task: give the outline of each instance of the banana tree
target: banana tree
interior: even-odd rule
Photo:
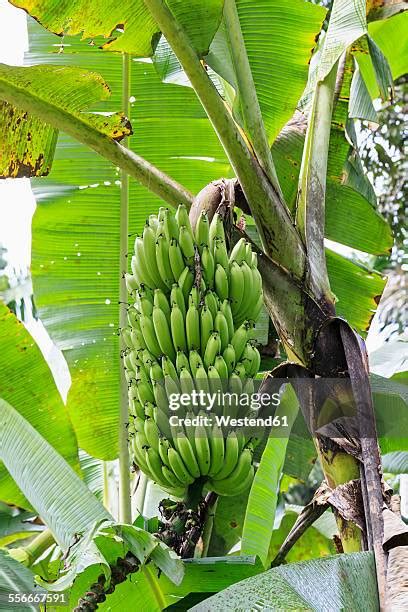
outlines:
[[[80,446],[93,455],[107,460],[121,456],[121,520],[130,522],[127,435],[127,385],[120,362],[121,348],[116,330],[125,326],[127,294],[124,279],[131,235],[141,230],[145,217],[163,202],[215,212],[224,193],[215,179],[227,178],[236,204],[247,214],[246,232],[258,247],[266,307],[289,360],[271,374],[281,378],[307,379],[297,386],[300,407],[311,430],[329,487],[348,505],[347,484],[364,500],[363,522],[337,505],[338,525],[344,552],[371,549],[375,554],[380,600],[384,601],[386,568],[382,545],[383,492],[379,472],[380,465],[364,346],[352,328],[364,334],[384,284],[382,278],[357,266],[327,247],[325,238],[372,254],[386,253],[392,244],[390,229],[373,207],[374,194],[358,162],[352,118],[374,118],[371,97],[387,96],[404,68],[383,39],[390,22],[395,35],[406,32],[406,17],[399,4],[382,2],[375,9],[361,0],[334,2],[326,31],[321,31],[326,15],[324,8],[300,1],[285,2],[213,0],[209,3],[150,0],[125,4],[67,3],[62,8],[51,0],[44,2],[16,2],[52,33],[65,37],[60,41],[36,24],[29,23],[33,36],[28,68],[0,67],[1,120],[8,130],[0,159],[3,176],[45,176],[53,166],[50,179],[33,181],[39,205],[33,225],[33,267],[34,289],[41,318],[66,356],[73,379],[67,403]],[[356,405],[359,429],[346,432],[353,444],[344,444],[338,431],[316,436],[320,407],[312,379],[348,377]],[[114,90],[110,99],[105,81],[87,70],[97,68]],[[277,482],[268,482],[267,467],[263,477],[274,494]],[[57,44],[60,52],[57,56],[44,53]],[[63,131],[56,149],[57,130]],[[246,543],[251,547],[248,522]]]

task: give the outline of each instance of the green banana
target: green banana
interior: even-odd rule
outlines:
[[[224,462],[223,463],[221,469],[212,476],[213,480],[217,479],[222,480],[230,475],[237,465],[239,454],[239,448],[237,436],[235,431],[231,431],[228,435],[225,440]]]
[[[179,395],[180,391],[179,382],[174,380],[171,376],[166,376],[164,380],[164,387],[166,391],[167,397],[169,399],[170,399],[172,395]]]
[[[200,366],[196,369],[194,378],[195,378],[196,387],[198,391],[202,391],[207,394],[211,393],[210,392],[210,387],[207,373],[204,367]]]
[[[214,394],[223,392],[223,387],[221,378],[217,369],[215,366],[210,366],[208,369],[208,380],[211,392]]]
[[[125,345],[129,347],[131,347],[133,344],[131,334],[131,328],[129,327],[125,327],[121,329],[121,334]]]
[[[253,359],[251,367],[249,374],[251,377],[255,377],[258,372],[260,368],[261,360],[261,356],[257,348],[253,347],[254,352],[253,357]]]
[[[216,239],[214,246],[214,256],[215,266],[220,265],[226,272],[229,271],[230,265],[229,259],[226,246],[225,240]]]
[[[134,397],[132,392],[132,396],[129,397],[129,401],[130,413],[138,417],[143,418],[144,418],[144,410],[142,405],[138,399],[138,397]]]
[[[218,332],[213,332],[210,337],[207,344],[204,355],[204,363],[207,368],[214,364],[216,356],[220,353],[221,348],[221,344],[220,335]]]
[[[182,393],[185,394],[191,395],[195,388],[194,380],[191,374],[189,369],[182,367],[180,374],[180,385]]]
[[[152,386],[144,381],[141,381],[137,383],[137,390],[139,402],[143,405],[147,402],[154,402],[154,396]]]
[[[158,406],[153,406],[153,418],[161,434],[165,435],[167,437],[171,437],[171,430],[170,428],[168,414],[162,410],[162,408]],[[159,450],[160,452],[160,447]]]
[[[244,295],[244,280],[242,271],[239,265],[236,261],[233,261],[230,268],[229,300],[230,299],[232,314],[233,312],[234,317],[239,314],[241,305],[243,301]]]
[[[170,324],[170,316],[171,310],[169,302],[164,292],[160,289],[156,289],[154,293],[154,300],[153,305],[156,307],[161,309],[165,315]]]
[[[219,264],[217,264],[215,272],[215,290],[218,295],[220,300],[222,301],[226,300],[229,296],[229,289],[228,278],[224,268]]]
[[[153,478],[159,485],[163,483],[162,464],[158,453],[155,449],[149,447],[149,448],[145,449],[145,457],[147,465],[150,471],[153,476]]]
[[[160,437],[158,450],[160,458],[163,464],[163,465],[168,466],[169,462],[168,457],[168,451],[171,447],[171,445],[167,438],[161,438]]]
[[[249,338],[248,331],[249,327],[247,322],[245,322],[236,330],[231,340],[231,344],[234,348],[235,352],[235,357],[236,361],[239,361]]]
[[[185,227],[193,238],[193,234],[188,213],[187,209],[185,205],[179,205],[175,214],[175,218],[177,222],[178,227],[181,229],[181,227]]]
[[[153,305],[148,298],[142,295],[139,290],[139,292],[136,296],[135,302],[135,306],[140,314],[142,314],[148,317],[151,317],[153,309]]]
[[[228,344],[230,339],[229,334],[228,324],[226,319],[224,315],[221,311],[218,311],[214,321],[214,328],[219,334],[221,344],[220,351],[224,351]]]
[[[157,407],[161,409],[164,414],[168,414],[169,410],[169,404],[167,395],[164,384],[164,380],[159,382],[154,382],[152,386],[153,390],[154,400]]]
[[[199,367],[203,367],[203,362],[201,356],[198,351],[194,350],[189,352],[189,361],[191,372],[194,378],[196,375],[196,373]]]
[[[157,307],[153,307],[153,322],[154,330],[156,335],[157,341],[160,347],[161,353],[166,355],[173,361],[175,361],[176,355],[173,345],[172,336],[168,322],[166,317],[163,311]]]
[[[133,450],[138,466],[145,471],[149,472],[149,470],[146,459],[145,454],[145,450],[148,445],[146,440],[144,434],[137,432],[133,440]]]
[[[182,290],[179,285],[176,283],[172,285],[172,287],[170,297],[170,301],[171,305],[176,304],[177,304],[181,311],[184,319],[186,315],[186,306],[184,296]]]
[[[207,287],[211,289],[214,287],[214,277],[215,269],[214,258],[210,250],[207,246],[204,246],[201,253],[201,262],[203,277]]]
[[[245,259],[244,259],[249,266],[252,267],[252,248],[250,243],[246,243],[245,250]]]
[[[201,311],[200,324],[201,349],[201,352],[204,353],[208,343],[210,336],[213,331],[214,327],[213,317],[211,312],[209,308],[204,305]]]
[[[162,352],[157,340],[152,319],[144,315],[141,315],[139,321],[140,319],[140,325],[143,338],[148,350],[155,356],[158,357],[162,354]]]
[[[172,238],[169,248],[169,259],[172,272],[175,279],[178,280],[184,270],[185,266],[183,255],[180,247],[176,238]]]
[[[124,367],[129,370],[133,370],[134,368],[133,363],[132,365],[131,357],[129,353],[128,353],[124,355],[123,359]]]
[[[182,351],[177,351],[176,361],[176,365],[177,373],[180,375],[181,370],[184,368],[188,370],[191,373],[189,360],[188,359],[187,355]]]
[[[130,346],[134,347],[135,351],[139,351],[147,348],[146,344],[144,340],[143,335],[141,331],[135,328],[136,329],[132,329],[131,334],[130,333],[131,339]]]
[[[188,310],[186,316],[186,328],[187,346],[189,350],[200,350],[200,316],[198,310],[195,305],[191,305]]]
[[[169,377],[173,379],[173,381],[177,383],[178,381],[178,374],[173,362],[169,359],[167,355],[162,356],[162,369],[165,376],[165,377]]]
[[[188,298],[193,286],[194,282],[194,278],[193,274],[188,266],[186,266],[178,279],[178,283],[182,291],[184,298],[186,304],[188,302]]]
[[[253,481],[254,475],[254,467],[255,466],[251,465],[248,471],[246,476],[236,485],[232,485],[230,481],[226,478],[225,481],[215,481],[213,480],[209,482],[209,486],[213,491],[219,495],[226,496],[235,496],[243,494],[249,488]]]
[[[239,456],[236,466],[230,474],[222,479],[219,477],[219,473],[213,477],[213,481],[218,481],[216,486],[222,485],[231,490],[242,482],[247,476],[249,471],[252,466],[252,457],[253,453],[249,448],[245,448]]]
[[[156,232],[150,225],[146,225],[143,232],[143,247],[145,262],[153,282],[154,283],[152,289],[157,288],[165,290],[166,286],[161,277],[158,267],[156,257]]]
[[[174,440],[175,445],[178,451],[183,462],[191,476],[195,478],[199,478],[200,474],[200,468],[196,458],[195,453],[191,444],[187,436],[183,433],[179,433]]]
[[[138,320],[139,314],[135,307],[134,306],[130,306],[127,310],[127,317],[129,325],[133,328],[137,327],[139,321]]]
[[[190,265],[194,263],[195,253],[195,248],[193,239],[192,235],[189,231],[186,226],[181,226],[179,233],[179,244],[183,255],[186,260]]]
[[[195,479],[189,472],[186,467],[178,451],[171,447],[170,447],[168,451],[168,458],[169,466],[175,475],[182,484],[185,485],[191,484]]]
[[[195,445],[197,460],[199,467],[200,473],[204,476],[208,474],[211,466],[211,454],[209,441],[207,437],[207,429],[203,426],[197,426],[195,430]]]
[[[241,264],[244,259],[245,259],[246,253],[246,242],[244,238],[241,238],[235,245],[231,252],[229,259],[231,265],[234,261],[238,264]]]
[[[173,213],[170,209],[166,209],[164,213],[164,227],[165,235],[169,244],[170,244],[173,239],[177,239],[178,237],[179,230],[177,222]]]
[[[126,287],[129,294],[131,295],[138,289],[139,285],[133,275],[128,273],[125,273],[124,277],[125,279]]]
[[[156,362],[156,360],[154,356],[148,349],[145,349],[138,354],[141,355],[144,368],[145,368],[146,372],[150,371],[150,368],[152,364]]]
[[[186,336],[184,318],[182,312],[177,304],[173,304],[171,314],[171,333],[173,341],[174,347],[176,351],[181,350],[185,352],[187,351],[187,340]]]
[[[175,280],[172,271],[169,258],[169,243],[164,235],[158,235],[156,243],[156,254],[157,266],[162,280],[165,286],[170,289]]]
[[[216,369],[220,378],[224,385],[228,380],[230,374],[228,368],[227,364],[223,356],[221,355],[217,355],[214,364],[214,366]],[[233,367],[232,366],[231,371],[232,372],[233,371]],[[234,365],[235,367],[235,363],[234,361]]]
[[[195,235],[197,244],[201,254],[202,250],[205,246],[209,247],[209,225],[208,216],[204,210],[200,215],[197,222],[196,226]]]
[[[228,299],[226,299],[221,303],[220,308],[221,312],[222,312],[226,319],[228,327],[228,334],[231,339],[233,335],[235,330],[234,329],[234,322],[230,304]]]
[[[188,304],[190,305],[194,304],[198,309],[200,305],[200,298],[201,300],[200,292],[197,287],[193,286],[190,292],[188,300]]]
[[[157,216],[159,224],[159,226],[161,222],[162,223],[164,224],[164,216],[167,209],[164,206],[159,208],[158,214]]]
[[[156,423],[152,418],[147,418],[144,422],[144,433],[149,445],[158,452],[160,433]]]
[[[216,295],[213,291],[207,291],[204,297],[204,302],[207,307],[210,311],[212,315],[213,319],[215,319],[217,313],[219,308],[219,304],[218,299]]]
[[[133,424],[135,432],[145,433],[144,432],[145,419],[138,417],[137,417],[133,420]]]
[[[209,229],[209,244],[211,249],[214,250],[214,243],[216,239],[225,240],[225,234],[223,220],[219,213],[216,212],[213,217]]]
[[[224,463],[224,457],[225,449],[223,433],[216,423],[214,424],[212,430],[211,435],[209,439],[210,443],[210,449],[211,459],[210,468],[208,474],[209,477],[213,477],[221,470]]]
[[[158,225],[159,221],[157,216],[152,214],[152,215],[149,216],[148,221],[148,225],[156,232]]]
[[[138,271],[139,277],[143,278],[143,283],[147,285],[152,289],[155,287],[155,282],[150,273],[149,270],[144,251],[143,238],[137,237],[135,241],[134,247],[135,255],[137,263],[136,266]]]
[[[139,270],[137,258],[134,254],[131,259],[131,266],[132,274],[134,278],[134,281],[139,287],[143,281],[140,270]]]
[[[226,348],[223,353],[223,357],[227,367],[229,375],[232,373],[235,367],[236,361],[236,357],[235,350],[232,344],[229,344]]]
[[[179,481],[178,479],[172,471],[165,465],[163,465],[162,469],[162,473],[165,481],[167,481],[170,485],[172,489],[180,489],[180,488],[184,490],[186,485]],[[179,494],[178,496],[182,497],[182,492],[180,496]]]

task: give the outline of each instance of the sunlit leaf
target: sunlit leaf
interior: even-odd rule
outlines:
[[[24,495],[53,533],[58,543],[65,549],[73,542],[75,534],[84,533],[98,520],[111,518],[105,509],[64,459],[31,424],[8,403],[0,398],[2,425],[0,432],[0,456],[10,474]]]
[[[0,64],[0,99],[8,100],[11,95],[17,106],[19,101],[30,108],[32,115],[15,107],[7,102],[0,102],[0,130],[3,135],[0,151],[0,177],[42,176],[49,173],[56,145],[57,130],[35,116],[36,110],[41,109],[43,115],[52,117],[56,112],[62,112],[78,125],[85,124],[92,127],[98,133],[106,135],[116,140],[120,140],[131,132],[127,119],[120,113],[101,115],[84,112],[97,101],[106,99],[110,94],[109,89],[102,79],[95,73],[72,67],[56,65],[41,65],[22,68]]]
[[[190,609],[195,612],[219,611],[223,612],[228,609],[250,610],[254,609],[283,610],[312,610],[316,612],[323,612],[329,610],[378,610],[378,603],[374,559],[372,553],[359,553],[338,555],[299,563],[294,563],[278,567],[238,583]]]
[[[274,141],[279,132],[292,115],[307,81],[308,66],[315,44],[315,40],[325,16],[325,9],[300,0],[261,0],[255,3],[251,0],[238,0],[237,5],[241,26],[263,117],[270,142]],[[223,27],[215,38],[207,59],[208,64],[223,78],[236,88],[235,69],[228,51],[228,34]]]
[[[78,453],[76,440],[67,410],[58,391],[48,365],[35,342],[23,325],[7,308],[4,304],[0,303],[0,333],[2,340],[2,348],[0,354],[0,398],[13,405],[16,410],[76,469],[78,469]],[[28,503],[2,464],[0,470],[0,499],[27,508]]]
[[[142,0],[129,0],[119,3],[114,0],[107,0],[102,4],[97,0],[77,0],[63,4],[57,0],[14,0],[10,3],[24,9],[49,30],[59,35],[71,35],[82,34],[82,38],[91,39],[100,36],[110,39],[103,45],[107,50],[124,52],[145,57],[152,55],[155,36],[160,31]],[[169,6],[186,30],[191,41],[199,53],[205,53],[220,22],[223,3],[222,0],[208,0],[204,3],[199,0],[194,0],[187,3],[179,0],[169,0]]]
[[[243,554],[257,554],[265,566],[267,564],[269,545],[273,530],[278,491],[278,485],[284,461],[291,427],[298,413],[299,404],[295,393],[291,386],[287,386],[283,394],[275,415],[280,418],[286,415],[288,425],[273,428],[264,451],[250,491],[243,528],[241,550]]]

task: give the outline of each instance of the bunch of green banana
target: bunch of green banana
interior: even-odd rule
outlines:
[[[129,388],[131,446],[135,462],[153,480],[166,490],[181,497],[186,488],[198,478],[204,478],[207,487],[222,495],[235,495],[247,489],[253,477],[252,446],[240,431],[225,431],[216,424],[172,427],[170,423],[172,395],[204,391],[213,394],[225,391],[250,394],[253,390],[253,380],[260,368],[260,356],[253,339],[253,330],[263,303],[261,276],[257,268],[257,258],[250,245],[241,239],[228,254],[222,218],[216,213],[210,224],[206,214],[202,213],[193,233],[186,208],[180,205],[175,215],[169,209],[160,208],[158,216],[150,215],[141,237],[136,238],[131,264],[132,274],[126,274],[126,284],[133,303],[128,310],[128,326],[121,331],[127,348],[123,361]],[[192,405],[182,407],[184,417],[192,419],[203,413],[202,406]],[[214,410],[225,414],[225,408],[216,404]]]

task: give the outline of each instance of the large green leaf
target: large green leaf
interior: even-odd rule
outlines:
[[[191,608],[192,611],[199,612],[215,611],[264,609],[271,610],[312,610],[318,612],[349,610],[376,612],[379,608],[378,602],[374,560],[372,553],[363,553],[345,554],[281,566],[231,586],[220,593]]]
[[[393,79],[396,79],[408,71],[408,13],[405,6],[405,12],[389,18],[384,21],[377,21],[369,24],[369,33],[373,43],[378,46],[376,50],[382,52],[387,59],[390,67]],[[357,53],[356,56],[364,78],[365,83],[372,98],[377,98],[380,94],[378,81],[375,69],[365,48],[362,53]]]
[[[269,546],[273,530],[280,477],[285,458],[286,450],[291,427],[298,413],[299,405],[296,395],[292,387],[288,385],[283,394],[275,416],[279,418],[286,415],[288,423],[287,427],[281,426],[273,428],[265,448],[250,491],[243,528],[241,547],[241,553],[258,555],[264,565],[267,565]]]
[[[16,604],[11,604],[8,596],[35,593],[39,596],[46,591],[34,584],[34,576],[32,572],[10,556],[6,550],[0,550],[0,611],[9,612]],[[36,612],[38,609],[38,605],[33,603],[21,603],[21,600],[17,607],[20,612]]]
[[[317,73],[317,80],[322,80],[328,75],[334,64],[353,42],[362,36],[367,33],[366,12],[366,0],[334,0],[330,17],[329,25],[323,43]]]
[[[300,0],[259,0],[255,3],[251,0],[237,0],[237,7],[243,35],[263,117],[269,140],[273,142],[277,135],[293,113],[307,81],[308,67],[317,35],[320,31],[325,15],[325,9]],[[217,34],[206,59],[210,66],[226,81],[236,88],[235,68],[229,53],[227,32],[223,26]]]
[[[336,310],[338,314],[347,320],[352,327],[361,332],[367,331],[387,280],[377,272],[368,270],[363,265],[358,265],[329,249],[326,249],[326,261],[332,290],[336,297]]]
[[[70,420],[49,368],[40,350],[26,329],[8,309],[4,304],[0,303],[0,334],[2,339],[0,357],[0,398],[12,404],[17,411],[76,469],[78,469],[78,453],[76,440]],[[0,500],[27,508],[27,501],[16,484],[10,477],[5,467],[0,465]]]
[[[249,491],[242,495],[229,497],[222,496],[218,498],[208,552],[208,556],[220,556],[229,554],[234,545],[238,543],[241,537],[245,515]]]
[[[179,605],[183,611],[189,608],[183,599],[192,593],[204,594],[212,594],[222,590],[240,580],[258,574],[262,569],[261,564],[254,557],[232,556],[226,557],[211,557],[187,560],[184,563],[184,578],[180,585],[175,585],[165,576],[160,576],[159,580],[155,582],[156,574],[139,573],[132,575],[132,584],[128,582],[119,586],[101,607],[103,611],[128,609],[131,607],[137,609],[136,605],[150,612],[159,612],[167,606],[174,604],[176,610]],[[152,599],[152,589],[162,594],[161,607]],[[149,601],[148,606],[145,601]]]
[[[373,396],[378,435],[381,449],[383,453],[389,453],[408,450],[408,386],[396,381],[384,378],[371,374],[370,379]]]
[[[0,398],[1,417],[0,440],[0,456],[10,474],[32,506],[52,531],[58,543],[65,549],[71,544],[75,533],[83,533],[90,529],[97,520],[111,519],[111,517],[65,460],[30,423],[7,402]]]
[[[75,0],[62,4],[57,0],[12,0],[12,4],[25,10],[51,31],[59,35],[71,35],[82,34],[83,38],[92,39],[100,35],[110,39],[104,46],[111,51],[121,51],[144,57],[152,54],[155,35],[159,32],[158,28],[142,0],[126,0],[118,4],[115,0],[106,0],[102,3],[97,0]],[[188,3],[177,0],[169,0],[168,4],[186,30],[193,45],[200,54],[204,54],[208,49],[213,36],[220,22],[223,4],[223,0],[208,0],[204,3],[199,0],[192,0]]]
[[[122,271],[119,266],[119,238],[120,178],[115,167],[65,135],[61,134],[51,177],[45,183],[41,179],[33,183],[38,205],[33,224],[33,274],[35,299],[42,319],[53,339],[63,351],[71,370],[72,384],[68,397],[68,405],[80,446],[92,455],[111,460],[117,455],[120,356],[118,339],[119,313],[119,284]],[[131,91],[135,98],[130,112],[135,135],[130,142],[140,153],[196,192],[213,179],[230,173],[229,165],[206,116],[192,90],[161,83],[152,65],[142,62],[132,62]],[[86,45],[75,38],[66,37],[67,51],[59,55],[60,62],[68,64],[74,61],[83,69],[96,66],[112,87],[112,97],[102,106],[94,106],[93,110],[110,111],[120,105],[122,70],[121,57]],[[146,218],[162,204],[158,197],[131,180],[130,213],[130,250],[133,246],[134,234],[141,232]],[[30,32],[32,46],[28,61],[53,61],[54,43],[59,40],[31,21]]]
[[[31,512],[18,509],[15,507],[0,503],[0,547],[6,546],[14,541],[28,538],[44,530],[44,526],[33,521],[37,516]]]
[[[112,566],[118,566],[118,559],[124,559],[129,551],[141,563],[137,575],[142,575],[141,582],[155,583],[155,587],[144,600],[144,606],[148,609],[156,610],[156,605],[163,597],[159,583],[155,575],[157,571],[162,572],[174,584],[179,585],[184,575],[184,567],[182,562],[173,551],[153,535],[133,525],[116,524],[112,521],[97,521],[92,528],[71,550],[58,580],[48,583],[40,579],[40,584],[45,584],[52,592],[66,592],[69,596],[69,610],[75,609],[79,599],[87,593],[100,575],[104,575],[107,582],[112,576]],[[139,586],[134,584],[134,574],[130,574],[126,586],[129,596],[136,595],[136,599],[140,601]],[[145,567],[148,560],[153,562],[156,567]],[[111,605],[109,596],[106,601]]]
[[[342,130],[334,151],[334,145],[331,154],[338,159],[329,166],[330,172],[327,182],[326,203],[326,223],[325,234],[327,238],[365,252],[376,254],[387,253],[391,247],[393,242],[391,230],[387,222],[364,196],[355,189],[340,182],[349,149],[349,144],[344,138],[344,130]],[[282,189],[291,212],[295,210],[297,193],[297,183],[304,142],[304,124],[293,121],[285,128],[274,143],[272,151]]]
[[[328,536],[320,532],[317,527],[317,522],[314,525],[308,528],[305,532],[294,545],[288,553],[285,560],[290,563],[328,556],[336,552],[334,544],[332,540],[332,534]],[[286,511],[278,529],[274,529],[270,542],[269,553],[269,559],[273,560],[278,553],[282,545],[300,514],[290,509]],[[337,533],[336,528],[334,533]],[[332,514],[333,523],[334,519]]]
[[[387,473],[398,474],[408,474],[408,451],[395,451],[393,452],[387,453],[382,456],[382,461],[383,471]]]
[[[98,75],[78,68],[66,66],[41,65],[29,67],[14,67],[0,64],[0,98],[16,100],[16,106],[23,98],[27,100],[31,110],[41,109],[44,117],[52,117],[57,111],[64,114],[74,125],[91,127],[96,134],[105,134],[118,141],[130,132],[126,119],[120,114],[102,115],[84,112],[95,102],[105,99],[110,95],[109,88]],[[57,138],[57,130],[36,117],[16,108],[7,102],[0,102],[0,128],[3,135],[0,153],[0,176],[9,177],[45,175],[50,171]]]

